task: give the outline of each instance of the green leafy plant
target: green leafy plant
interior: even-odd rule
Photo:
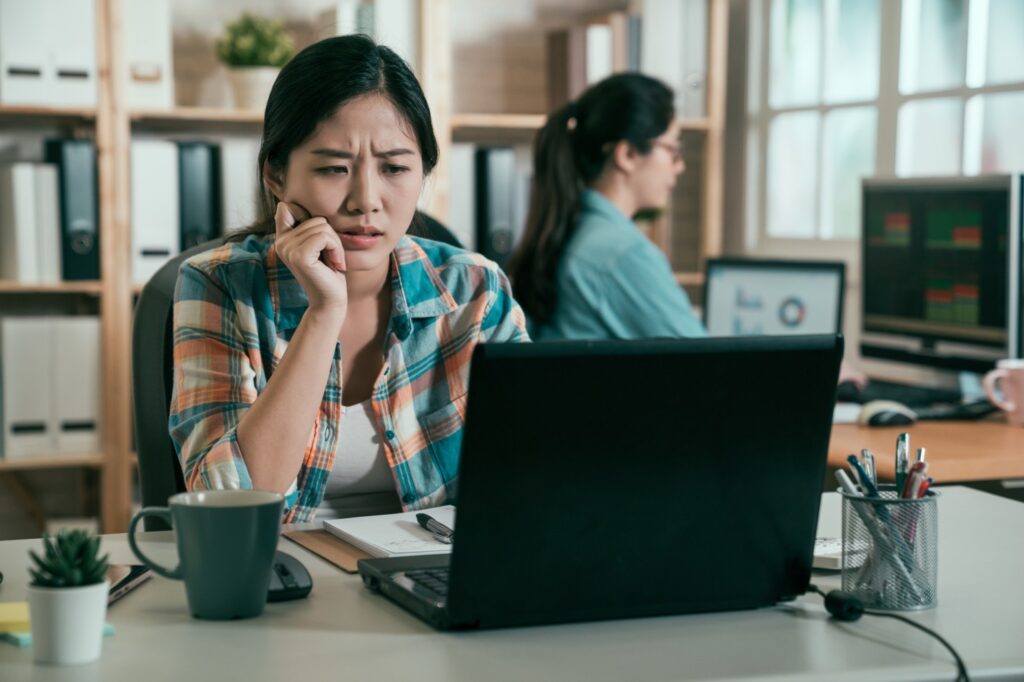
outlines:
[[[295,51],[293,42],[280,22],[244,12],[238,19],[226,25],[223,33],[216,43],[216,50],[219,58],[228,66],[237,67],[282,66],[290,60]]]
[[[29,568],[33,586],[57,588],[86,586],[101,583],[105,580],[109,555],[98,556],[100,538],[79,529],[60,531],[55,538],[48,535],[43,535],[44,555],[42,559],[34,550],[29,552],[35,566]]]

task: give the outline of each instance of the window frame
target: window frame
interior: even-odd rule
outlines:
[[[824,67],[818,84],[818,103],[773,108],[770,103],[770,78],[771,0],[750,0],[749,11],[747,106],[744,134],[745,142],[745,231],[743,237],[745,253],[772,257],[841,258],[852,264],[859,260],[859,237],[822,237],[820,227],[823,191],[821,187],[825,118],[832,111],[857,107],[872,107],[876,110],[875,178],[896,178],[899,111],[908,102],[956,97],[962,104],[960,135],[957,146],[959,175],[967,176],[965,160],[972,134],[979,142],[983,121],[971,119],[970,103],[974,97],[1024,91],[1024,81],[968,86],[968,76],[984,73],[988,45],[978,48],[973,42],[988,37],[988,0],[963,0],[966,18],[962,32],[965,54],[960,87],[901,94],[899,87],[903,0],[879,0],[879,67],[878,90],[876,98],[837,103],[824,103],[825,74]],[[769,131],[774,119],[783,114],[809,111],[818,113],[819,121],[816,148],[818,167],[814,212],[818,235],[812,238],[772,236],[768,233],[767,174]],[[819,40],[821,60],[826,53],[827,0],[821,0]]]

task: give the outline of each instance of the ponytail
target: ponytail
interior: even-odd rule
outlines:
[[[578,125],[576,102],[571,102],[551,115],[538,134],[534,146],[534,167],[526,225],[520,246],[512,256],[508,268],[516,299],[533,322],[543,324],[553,317],[556,300],[556,276],[561,254],[575,226],[582,183],[576,168],[571,137]]]
[[[669,128],[675,115],[672,90],[656,79],[636,73],[624,73],[611,76],[588,88],[579,98],[553,113],[538,133],[534,146],[534,168],[527,219],[522,239],[508,265],[514,296],[534,324],[545,325],[554,317],[557,305],[557,275],[563,253],[576,228],[581,192],[601,175],[616,144],[626,140],[644,155],[651,150],[651,142]]]

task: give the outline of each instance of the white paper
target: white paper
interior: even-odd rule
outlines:
[[[417,513],[426,513],[439,522],[454,530],[455,526],[455,506],[448,505],[440,507],[396,514],[356,517],[323,521],[324,529],[375,557],[392,557],[450,553],[451,545],[437,540],[433,535],[418,524],[416,517]]]

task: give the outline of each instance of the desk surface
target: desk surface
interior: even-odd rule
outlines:
[[[896,438],[903,431],[909,432],[913,457],[917,447],[925,447],[930,472],[938,483],[948,483],[1002,479],[1024,478],[1024,428],[1011,426],[1002,421],[932,421],[897,427],[866,427],[850,424],[837,424],[833,426],[828,456],[829,466],[845,467],[847,456],[867,447],[874,452],[880,477],[890,481],[894,479],[894,457]]]
[[[909,626],[887,619],[870,618],[843,626],[828,619],[817,596],[807,595],[793,604],[753,611],[451,634],[435,632],[388,601],[367,591],[356,576],[346,575],[284,539],[281,546],[307,564],[316,583],[309,599],[269,605],[261,618],[224,623],[197,621],[188,616],[182,584],[156,577],[112,607],[107,618],[118,628],[115,636],[106,640],[98,663],[61,669],[33,666],[31,652],[0,643],[0,668],[4,682],[34,681],[226,680],[413,679],[422,682],[437,680],[773,680],[952,680],[956,673],[952,660],[938,643]],[[1024,674],[1024,581],[1019,580],[1024,564],[1024,505],[955,486],[943,491],[940,501],[939,608],[910,617],[937,630],[957,646],[973,675],[987,679],[1020,679]],[[0,601],[25,599],[27,550],[39,541],[0,542],[0,567],[7,576],[0,588]],[[174,562],[175,550],[169,533],[147,534],[145,547],[157,561]],[[824,495],[820,533],[838,536],[841,515],[836,495]],[[118,563],[132,559],[123,536],[108,536],[103,544]],[[839,585],[835,575],[815,579],[825,590]]]

